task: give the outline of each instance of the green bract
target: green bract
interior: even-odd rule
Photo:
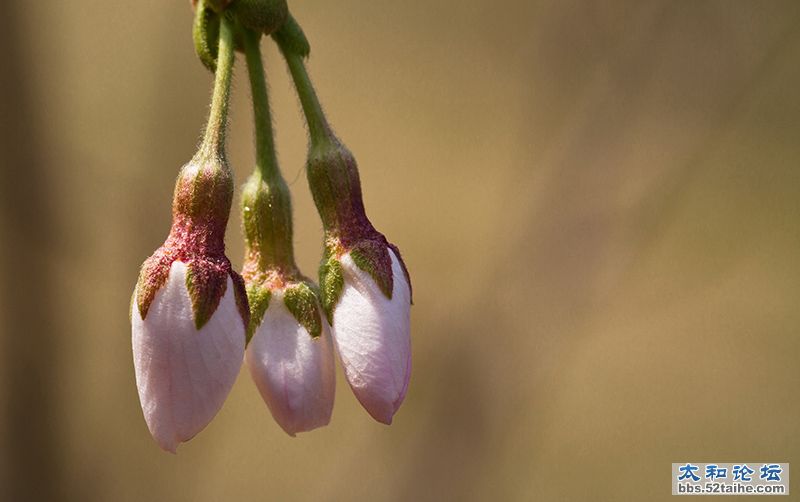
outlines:
[[[341,265],[334,253],[327,247],[326,251],[320,266],[319,273],[319,277],[323,306],[329,323],[333,325],[333,314],[335,307],[338,302],[342,292],[344,284],[343,274]]]
[[[206,0],[199,0],[196,6],[195,17],[193,27],[193,38],[196,54],[206,68],[212,72],[216,71],[218,52],[218,46],[220,23],[220,18],[208,5]]]
[[[302,29],[290,13],[281,28],[273,33],[272,36],[279,45],[282,50],[298,55],[303,58],[307,58],[310,53],[310,44]]]
[[[228,273],[203,264],[189,262],[187,266],[186,284],[192,305],[195,327],[199,330],[206,324],[216,310],[227,288]]]
[[[303,282],[295,286],[287,288],[284,293],[284,302],[287,308],[295,318],[308,332],[312,338],[316,338],[320,336],[322,332],[322,322],[320,317],[318,295],[308,283]]]
[[[388,299],[392,299],[393,282],[393,278],[391,266],[391,260],[386,246],[378,242],[366,241],[358,245],[349,253],[356,266],[371,276],[384,294]]]
[[[248,284],[246,288],[250,311],[250,321],[246,331],[246,341],[248,344],[258,326],[260,325],[268,308],[272,293],[268,288],[262,285],[254,284]]]

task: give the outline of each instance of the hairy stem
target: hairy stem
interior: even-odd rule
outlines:
[[[225,156],[224,152],[231,84],[235,59],[234,50],[234,29],[231,21],[226,16],[222,16],[220,30],[217,67],[215,74],[215,81],[210,112],[202,145],[199,153],[205,156],[213,156],[221,159]]]
[[[329,142],[335,139],[321,106],[320,102],[305,66],[302,55],[290,50],[283,43],[279,45],[286,61],[300,100],[308,126],[312,146],[325,142]]]
[[[244,38],[245,52],[251,89],[255,128],[256,144],[256,157],[257,167],[266,181],[281,177],[277,163],[266,79],[260,48],[260,42],[261,34],[247,29]]]
[[[258,264],[258,268],[263,271],[276,267],[286,270],[295,270],[292,237],[293,233],[291,199],[288,188],[279,170],[275,149],[265,73],[260,50],[261,33],[245,29],[244,36],[244,45],[251,90],[254,115],[256,143],[256,169],[243,190],[243,220],[248,253]]]

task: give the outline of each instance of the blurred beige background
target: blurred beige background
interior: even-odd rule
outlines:
[[[168,234],[173,177],[193,152],[205,119],[211,79],[192,53],[189,0],[121,2],[4,0],[0,28],[3,68],[0,74],[0,342],[0,499],[101,501],[360,500],[669,500],[671,461],[791,461],[800,470],[800,252],[800,3],[793,1],[604,2],[317,0],[289,1],[312,41],[311,71],[333,124],[359,159],[367,209],[376,226],[402,248],[414,280],[412,383],[405,404],[389,429],[370,420],[340,377],[332,425],[292,440],[274,423],[245,371],[212,425],[173,456],[160,451],[146,430],[135,388],[127,311],[139,265]],[[319,223],[302,174],[306,140],[296,99],[275,48],[265,43],[282,167],[294,193],[297,251],[302,268],[313,276],[321,251]],[[248,87],[240,77],[235,90],[230,155],[240,183],[253,166]],[[233,215],[227,245],[234,264],[241,265],[240,218]]]

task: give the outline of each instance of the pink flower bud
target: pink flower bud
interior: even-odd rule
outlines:
[[[175,261],[170,264],[167,281],[155,294],[144,319],[135,300],[131,308],[134,362],[137,385],[144,416],[151,434],[164,450],[175,453],[179,443],[187,441],[201,431],[219,411],[237,376],[244,353],[245,325],[236,298],[236,287],[231,277],[227,277],[224,293],[213,313],[205,324],[198,329],[187,283],[188,266],[182,261]]]
[[[335,397],[335,375],[332,343],[327,325],[320,313],[316,297],[306,285],[273,290],[266,311],[247,348],[245,359],[255,384],[278,424],[291,436],[327,425],[330,421]],[[308,310],[312,309],[311,315],[303,315]]]
[[[389,249],[392,282],[391,297],[387,296],[372,275],[356,264],[350,252],[343,255],[339,260],[343,282],[341,293],[332,315],[332,334],[348,381],[356,397],[374,419],[388,425],[404,399],[409,383],[411,367],[410,319],[411,291],[407,276],[399,258],[393,249]]]
[[[308,125],[310,141],[306,170],[309,186],[322,221],[325,235],[325,250],[319,271],[322,302],[349,383],[359,401],[375,420],[386,424],[391,423],[407,392],[411,367],[410,326],[411,287],[409,275],[397,248],[375,229],[365,212],[358,169],[355,157],[335,135],[325,117],[303,62],[308,53],[308,44],[300,28],[290,16],[286,24],[274,36],[286,60],[301,101]]]
[[[167,241],[143,264],[134,294],[131,310],[133,353],[139,397],[149,430],[162,448],[174,453],[179,443],[190,439],[205,427],[220,409],[236,378],[244,357],[245,329],[249,322],[249,311],[243,280],[234,270],[224,252],[224,234],[232,199],[232,178],[229,168],[221,160],[194,160],[183,167],[177,182],[173,203],[173,223]]]
[[[411,287],[408,273],[397,248],[373,227],[364,210],[356,161],[348,149],[334,138],[312,147],[307,169],[310,186],[325,229],[325,252],[320,269],[320,282],[323,304],[348,381],[359,401],[375,420],[389,425],[406,395],[411,369],[410,323]]]

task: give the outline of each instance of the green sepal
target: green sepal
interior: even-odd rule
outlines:
[[[216,71],[218,52],[220,21],[219,15],[209,6],[207,0],[199,0],[196,8],[192,34],[196,53],[203,65],[212,72]]]
[[[326,252],[321,263],[319,271],[320,285],[322,296],[322,304],[329,324],[333,325],[333,314],[335,307],[339,300],[343,289],[344,284],[343,271],[340,263],[334,253],[326,249]]]
[[[141,318],[144,320],[148,313],[151,304],[158,290],[166,284],[169,274],[171,263],[171,257],[165,252],[162,246],[150,257],[143,263],[135,290],[135,301]]]
[[[393,288],[393,274],[391,266],[391,259],[388,254],[386,246],[379,242],[367,241],[351,250],[350,255],[353,261],[359,269],[367,273],[374,279],[379,288],[388,299],[391,300]]]
[[[247,286],[247,295],[250,311],[250,321],[246,331],[246,343],[249,343],[256,330],[261,323],[268,308],[272,293],[270,289],[258,285],[252,284]]]
[[[283,52],[289,52],[298,55],[303,58],[308,58],[310,51],[310,44],[302,29],[293,16],[289,13],[283,25],[276,31],[272,33],[272,36]]]
[[[245,329],[245,335],[250,324],[250,318],[251,318],[247,293],[243,278],[237,273],[231,270],[230,275],[233,285],[236,305],[243,322]]]
[[[288,310],[295,318],[308,332],[312,338],[318,338],[322,332],[322,322],[319,309],[318,293],[311,287],[307,283],[303,282],[295,286],[290,287],[284,290],[284,302]]]
[[[226,291],[228,274],[224,271],[213,271],[206,267],[199,267],[195,264],[190,262],[187,266],[186,285],[191,301],[195,326],[198,331],[209,321],[219,304]]]

